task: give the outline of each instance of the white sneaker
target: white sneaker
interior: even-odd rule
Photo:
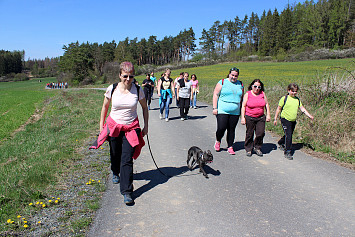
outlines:
[[[169,118],[165,118],[165,121],[168,122],[169,120]]]
[[[184,121],[186,119],[182,118],[181,117],[181,121]]]
[[[164,118],[162,113],[161,115],[160,113],[159,118],[162,120]]]

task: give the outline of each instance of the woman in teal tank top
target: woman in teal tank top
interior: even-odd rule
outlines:
[[[235,136],[235,129],[238,122],[241,110],[241,104],[244,93],[244,87],[242,82],[238,80],[239,74],[239,69],[233,66],[230,70],[227,78],[219,81],[215,87],[213,95],[213,114],[216,115],[217,121],[217,126],[215,148],[216,151],[220,151],[220,144],[226,130],[227,130],[227,136],[226,138],[228,146],[227,150],[229,154],[234,155],[235,153],[232,146],[234,142]]]

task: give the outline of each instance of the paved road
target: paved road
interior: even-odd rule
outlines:
[[[98,212],[88,236],[355,236],[355,172],[329,162],[312,157],[300,151],[296,151],[293,161],[285,160],[282,152],[276,149],[275,143],[277,139],[266,134],[263,150],[266,154],[261,158],[254,155],[250,158],[245,156],[243,141],[245,134],[245,127],[238,123],[235,149],[237,155],[231,156],[225,150],[218,153],[213,150],[216,122],[211,107],[201,103],[198,109],[189,111],[192,119],[185,121],[180,121],[178,110],[173,102],[169,123],[159,119],[158,99],[152,101],[149,137],[153,154],[162,171],[174,177],[167,178],[159,173],[153,163],[147,146],[142,150],[142,154],[135,163],[134,168],[135,206],[126,206],[119,192],[119,185],[113,185],[109,179],[107,191],[102,199],[102,207]],[[215,161],[205,169],[211,178],[205,179],[198,169],[189,172],[186,167],[187,150],[194,144],[204,150],[211,149]],[[221,145],[225,148],[227,143],[223,140]]]

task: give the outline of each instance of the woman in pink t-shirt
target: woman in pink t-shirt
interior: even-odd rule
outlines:
[[[197,95],[199,92],[199,87],[197,78],[198,77],[194,74],[191,75],[192,87],[193,97],[190,101],[190,107],[196,109]]]
[[[241,124],[246,125],[246,130],[245,145],[246,155],[250,157],[252,154],[252,149],[259,156],[263,156],[261,149],[263,143],[263,139],[265,135],[265,121],[268,122],[270,121],[270,110],[267,98],[264,92],[264,85],[259,79],[255,79],[248,87],[249,91],[244,95],[243,100],[241,112]],[[266,107],[266,115],[265,117],[264,110]],[[255,133],[255,140],[254,137],[254,131]]]

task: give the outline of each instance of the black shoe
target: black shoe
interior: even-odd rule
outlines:
[[[278,148],[282,151],[285,151],[286,148],[284,144],[279,144]]]
[[[293,155],[292,157],[291,151],[286,151],[284,154],[285,158],[289,160],[293,160]]]
[[[133,198],[132,200],[131,194],[125,194],[123,195],[124,197],[124,202],[127,206],[128,205],[133,203]]]

